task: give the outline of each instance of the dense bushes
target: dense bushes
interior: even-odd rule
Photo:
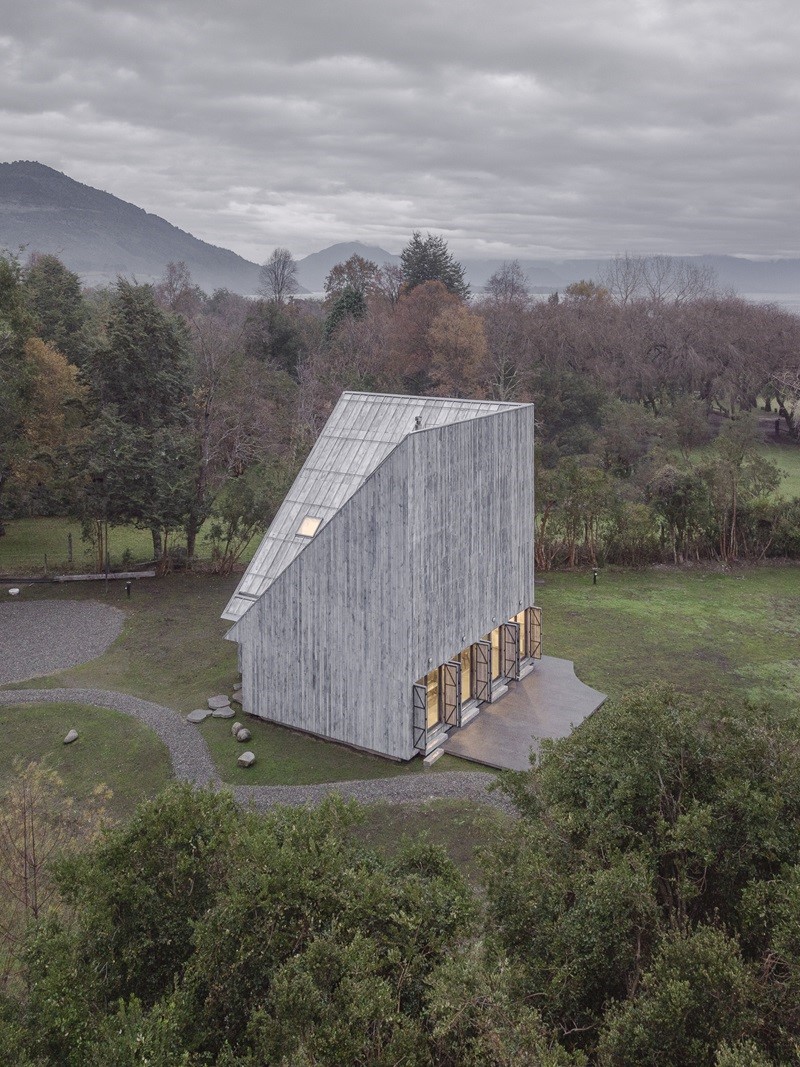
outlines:
[[[175,787],[139,811],[132,822],[57,870],[63,907],[31,929],[22,979],[0,996],[0,1054],[8,1064],[317,1064],[565,1067],[570,1064],[733,1067],[794,1062],[800,1034],[800,757],[796,713],[692,703],[665,689],[639,692],[598,712],[567,740],[546,746],[540,768],[502,780],[519,813],[484,852],[485,901],[473,895],[440,849],[407,843],[389,860],[359,846],[350,830],[358,810],[331,799],[315,810],[286,810],[264,817],[237,812],[229,796]]]

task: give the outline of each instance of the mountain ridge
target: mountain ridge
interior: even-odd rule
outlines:
[[[120,273],[146,283],[160,279],[168,262],[185,261],[196,284],[208,292],[224,287],[248,296],[257,293],[259,266],[230,250],[203,241],[166,220],[112,194],[77,181],[37,161],[0,162],[0,248],[54,253],[88,285],[112,283]],[[757,296],[800,294],[800,259],[750,259],[733,255],[671,257],[714,268],[720,286]],[[355,241],[333,244],[298,260],[297,280],[304,292],[321,293],[328,271],[354,253],[378,263],[400,263],[400,257],[376,245]],[[563,288],[575,281],[596,277],[608,258],[538,259],[517,257],[534,290],[545,292]],[[464,256],[460,259],[475,294],[504,260]]]

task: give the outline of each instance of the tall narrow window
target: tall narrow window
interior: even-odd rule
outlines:
[[[472,663],[472,645],[462,651],[459,656],[461,664],[461,694],[462,704],[467,702],[473,697]]]
[[[439,692],[439,669],[437,668],[426,674],[427,706],[427,727],[430,728],[437,725],[441,719]]]

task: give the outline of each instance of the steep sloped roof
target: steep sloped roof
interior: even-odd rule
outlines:
[[[325,525],[393,449],[410,433],[492,414],[522,405],[498,402],[343,392],[312,450],[294,482],[222,615],[225,620],[238,621],[311,540],[299,532],[304,519],[318,519],[317,530]]]

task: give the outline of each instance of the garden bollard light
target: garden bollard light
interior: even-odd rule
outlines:
[[[597,583],[598,572],[597,569],[593,569],[592,573],[593,575],[593,585],[596,585]]]
[[[127,598],[130,599],[131,595],[132,582],[129,580],[125,582],[125,587]]]

